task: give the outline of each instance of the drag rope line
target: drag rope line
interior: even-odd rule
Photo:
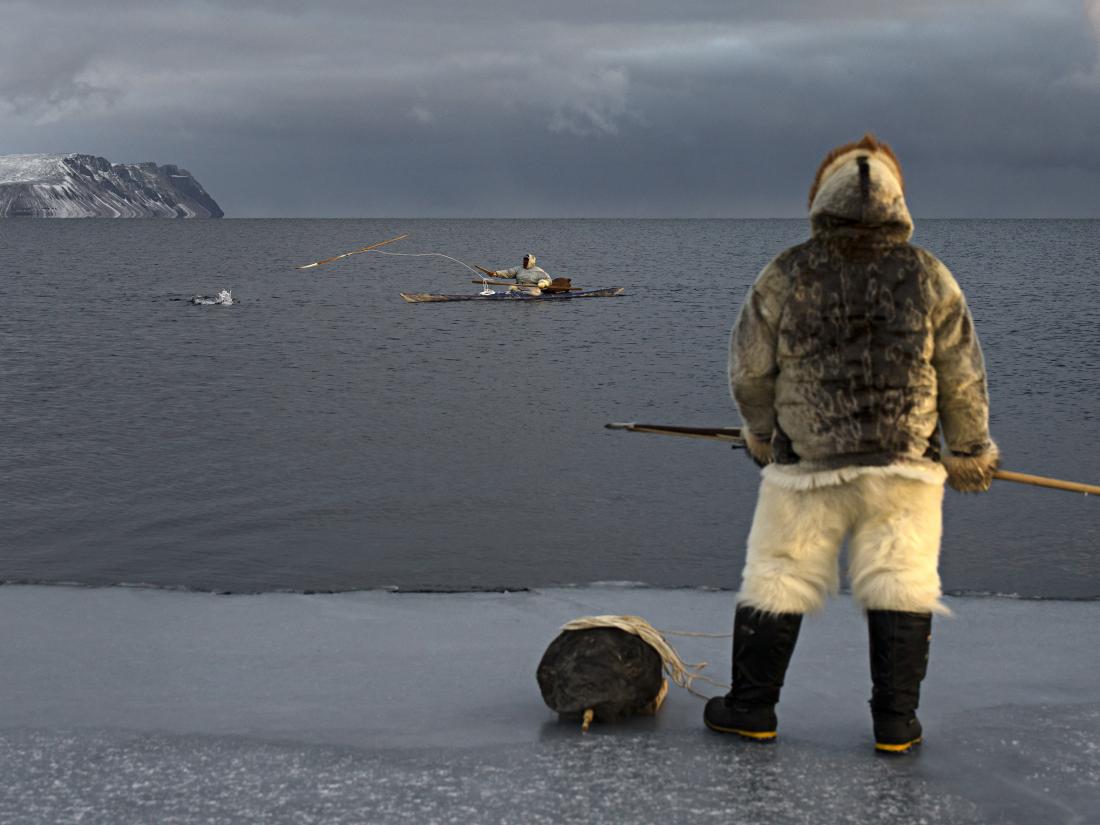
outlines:
[[[424,253],[398,253],[390,251],[385,251],[377,249],[373,249],[368,251],[383,255],[410,257],[430,257],[428,256],[442,257],[455,262],[468,269],[482,281],[488,283],[485,275],[477,270],[472,266],[463,262],[458,259],[443,253],[432,252]]]

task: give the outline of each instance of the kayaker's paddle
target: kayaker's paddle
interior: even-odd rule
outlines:
[[[479,284],[486,284],[489,286],[512,286],[518,284],[514,279],[503,280],[497,279],[490,280],[480,279],[472,279],[470,283]],[[567,287],[551,285],[551,286],[543,288],[543,292],[552,294],[563,292],[579,292],[584,290],[579,287]]]
[[[409,237],[408,233],[400,236],[333,257],[297,267],[298,270],[304,270],[312,268],[371,250]]]
[[[606,428],[615,430],[707,439],[731,443],[735,448],[745,446],[739,428],[691,427],[629,423],[607,423]],[[1085,495],[1100,495],[1100,486],[998,469],[993,472],[993,478],[1008,481],[1036,486],[1081,493]]]
[[[570,278],[559,277],[551,279],[550,287],[555,289],[562,290],[572,287]],[[515,281],[515,278],[506,279],[496,275],[496,272],[477,265],[473,265],[475,269],[481,272],[487,276],[499,280],[510,280]]]

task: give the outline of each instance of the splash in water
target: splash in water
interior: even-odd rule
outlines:
[[[234,304],[231,291],[222,289],[216,296],[206,296],[196,295],[191,299],[191,303],[197,305],[220,305],[229,306]]]

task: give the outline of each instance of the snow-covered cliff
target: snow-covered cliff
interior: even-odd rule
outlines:
[[[104,158],[83,154],[18,154],[0,156],[0,217],[145,217],[220,218],[225,214],[190,173],[174,165],[158,166],[154,163],[112,164]]]

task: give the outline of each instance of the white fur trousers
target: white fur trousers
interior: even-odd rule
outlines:
[[[937,569],[942,526],[943,468],[859,468],[829,473],[793,474],[773,465],[765,469],[749,539],[739,602],[771,613],[804,613],[821,609],[828,594],[838,591],[838,554],[846,536],[848,540],[849,577],[854,598],[865,609],[948,613],[940,601],[940,580]]]

